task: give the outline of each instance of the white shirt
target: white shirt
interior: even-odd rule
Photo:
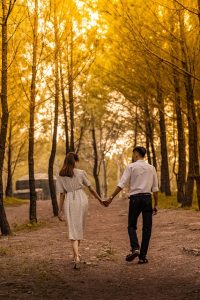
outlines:
[[[157,174],[154,166],[151,165],[143,160],[137,160],[137,161],[128,165],[123,174],[120,181],[119,180],[118,186],[123,189],[128,183],[129,185],[129,194],[132,195],[140,193],[150,193],[159,191]]]

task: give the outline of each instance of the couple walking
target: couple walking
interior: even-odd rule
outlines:
[[[146,257],[148,249],[151,234],[152,222],[152,215],[157,213],[158,190],[158,181],[156,171],[154,167],[144,161],[146,150],[144,147],[135,147],[133,150],[132,159],[133,163],[129,164],[126,168],[115,190],[108,199],[102,200],[100,197],[92,187],[88,179],[85,171],[76,168],[76,164],[79,160],[78,155],[72,152],[68,153],[66,157],[62,168],[57,179],[57,191],[60,195],[59,219],[62,220],[62,216],[63,210],[68,224],[69,238],[71,240],[74,256],[74,269],[80,269],[80,255],[79,250],[80,242],[83,238],[88,208],[88,198],[83,190],[84,186],[88,187],[91,194],[104,206],[109,206],[118,193],[127,185],[129,185],[129,197],[128,232],[130,240],[131,252],[126,257],[126,261],[131,262],[134,258],[139,257],[139,263],[142,264],[149,262]],[[141,248],[139,244],[136,231],[137,231],[137,220],[140,214],[142,213],[143,220],[142,239]],[[152,207],[152,192],[154,196],[154,207]]]

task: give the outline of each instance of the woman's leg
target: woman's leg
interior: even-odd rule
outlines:
[[[78,240],[78,246],[80,250],[80,248],[81,240]],[[81,255],[79,250],[79,257],[81,260]]]
[[[71,241],[72,243],[73,252],[74,254],[74,258],[75,262],[76,262],[80,261],[79,256],[79,241],[77,240],[73,240]]]

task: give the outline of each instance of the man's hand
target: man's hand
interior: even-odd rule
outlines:
[[[105,201],[103,200],[99,200],[100,204],[103,206],[105,206],[105,203],[104,205]]]
[[[155,205],[153,209],[153,215],[157,215],[158,211],[157,205]]]

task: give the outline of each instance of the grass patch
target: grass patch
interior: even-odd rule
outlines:
[[[103,245],[101,249],[100,248],[100,252],[97,254],[97,258],[100,260],[114,260],[114,257],[115,253],[111,245],[111,243]]]
[[[7,206],[18,206],[20,205],[29,203],[29,200],[21,199],[11,197],[8,197],[4,198],[4,205]]]
[[[47,225],[47,222],[43,221],[39,221],[36,223],[37,222],[32,223],[16,224],[11,225],[13,226],[13,231],[15,232],[27,230],[25,231],[33,231],[43,228]]]
[[[177,202],[177,198],[176,193],[172,193],[172,196],[165,196],[165,194],[161,193],[159,193],[158,201],[158,205],[159,209],[176,209],[181,208],[181,204]],[[189,210],[191,209],[199,211],[198,206],[197,198],[194,192],[194,198],[192,207],[184,208],[183,209]]]
[[[6,256],[11,254],[11,252],[10,248],[2,247],[0,247],[0,257]]]
[[[177,194],[173,193],[172,196],[165,196],[165,194],[161,193],[159,193],[158,201],[158,205],[159,209],[176,209],[181,207],[180,203],[177,202],[176,195]]]

